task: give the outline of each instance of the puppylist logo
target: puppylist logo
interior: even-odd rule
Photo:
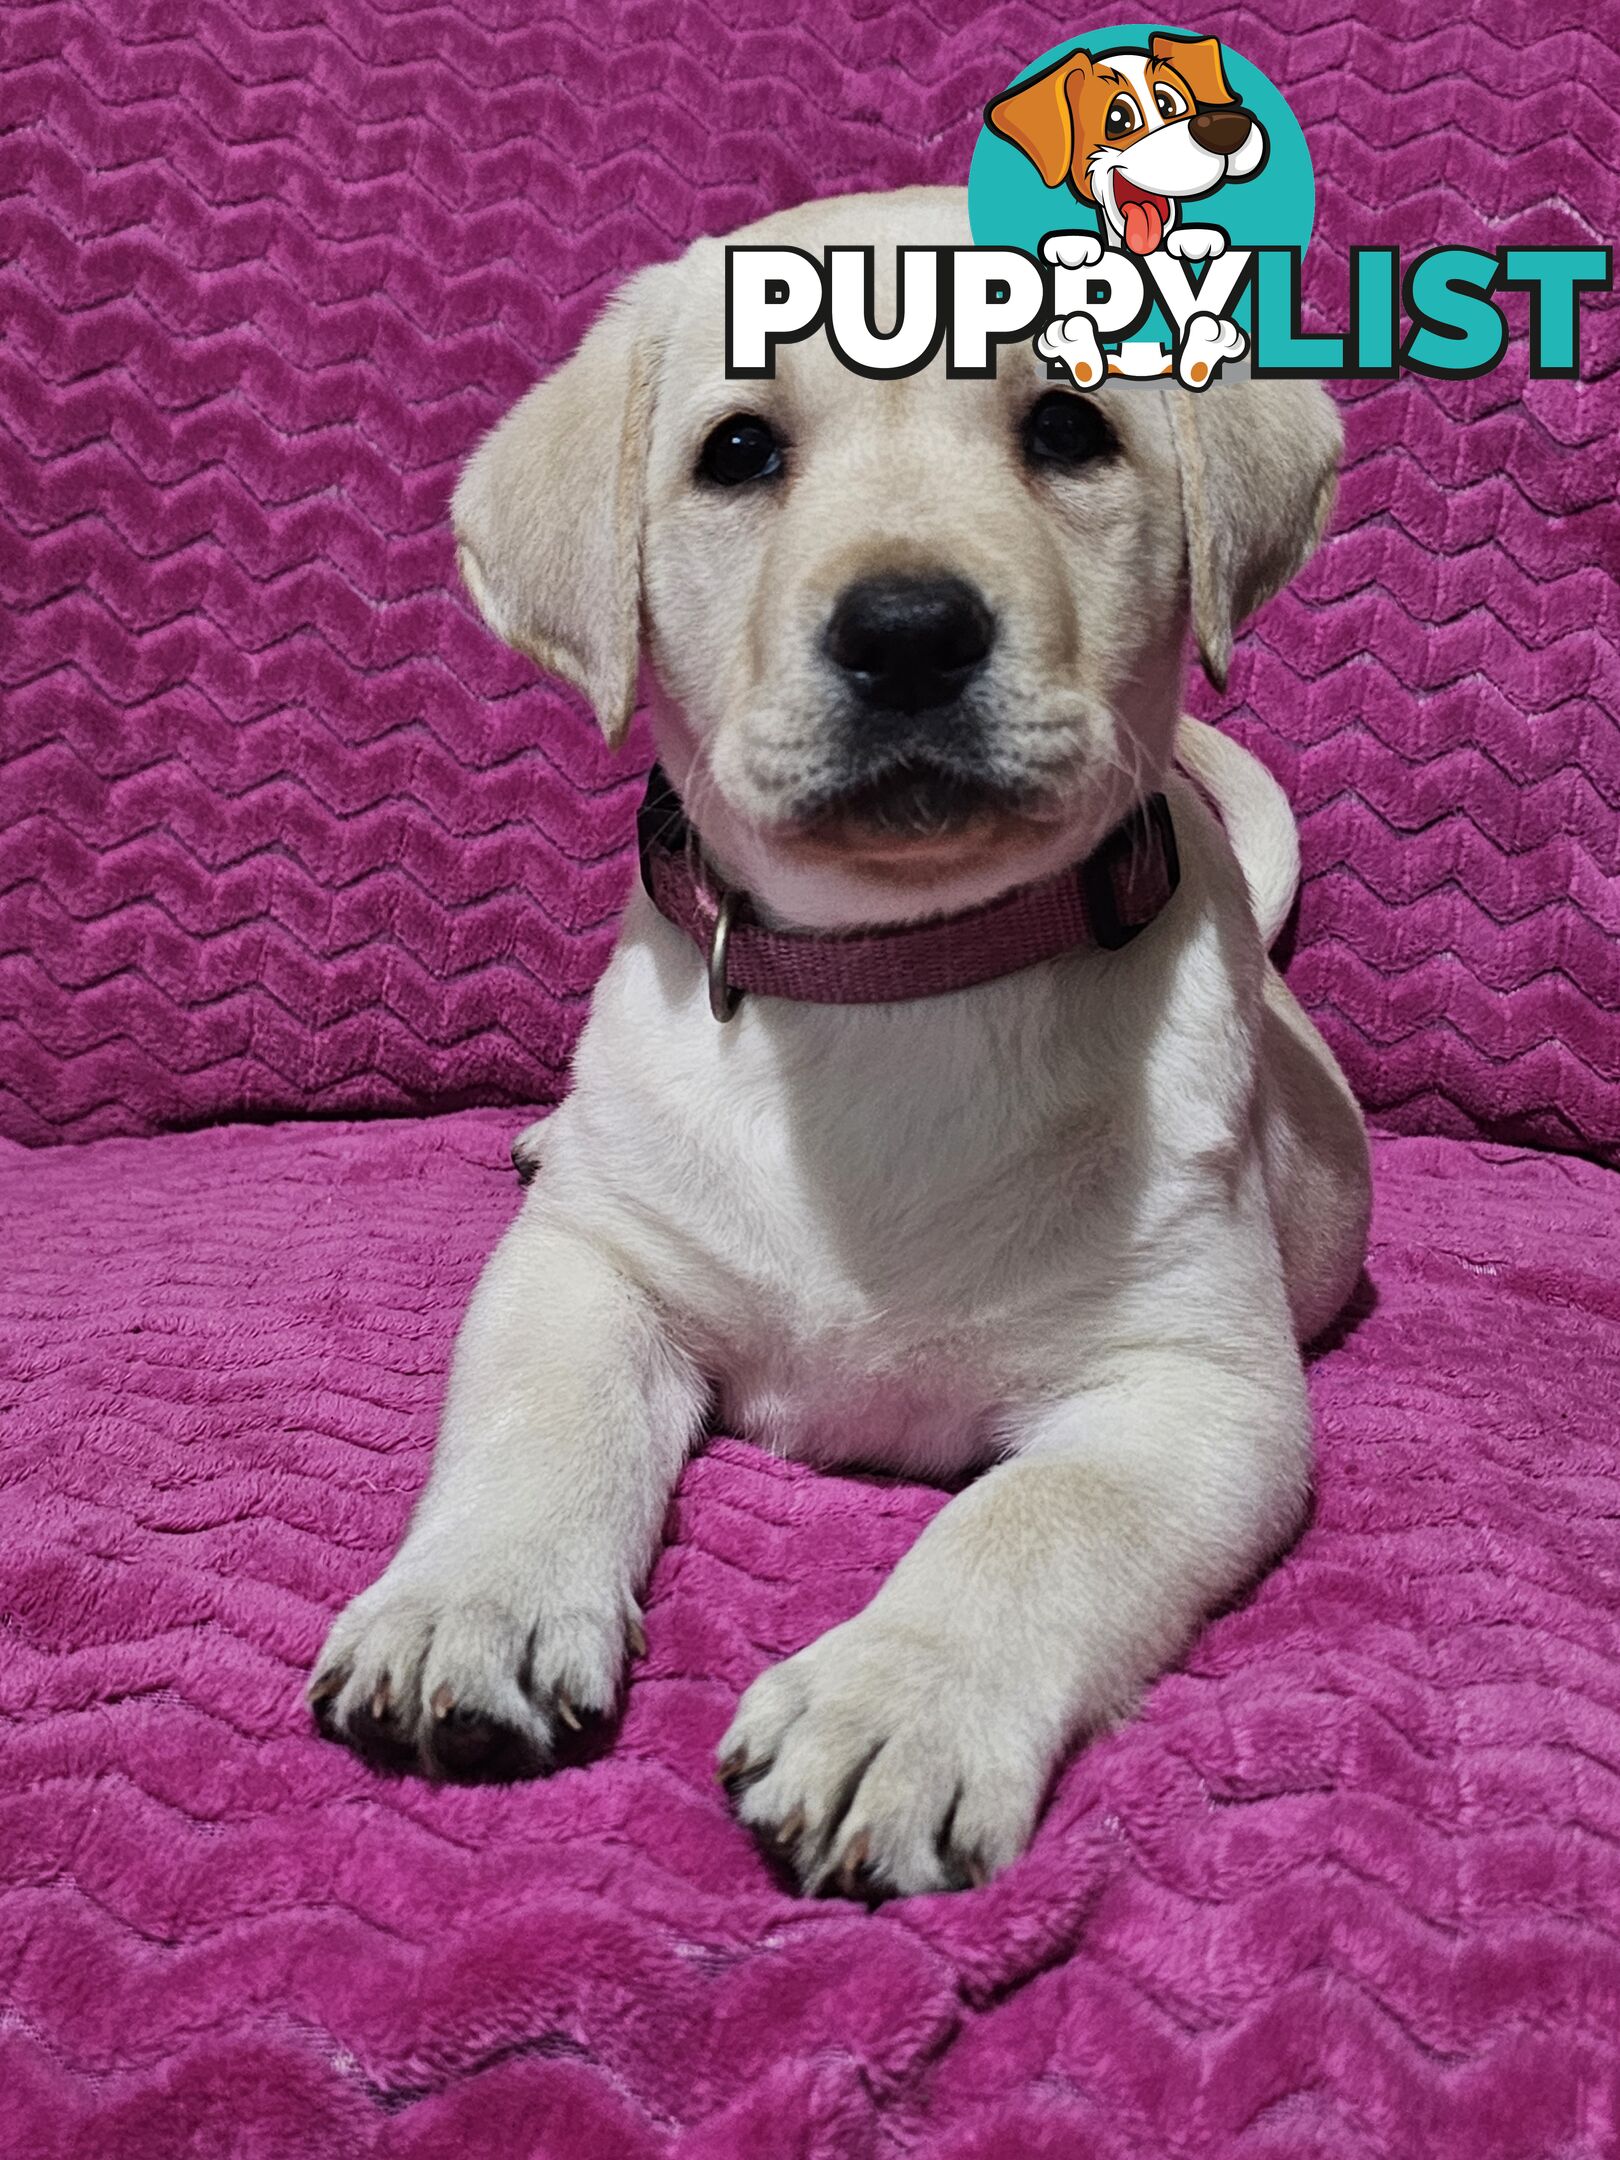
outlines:
[[[1108,378],[1174,380],[1199,393],[1229,374],[1315,378],[1474,377],[1497,366],[1511,337],[1497,294],[1528,293],[1528,373],[1535,378],[1579,375],[1581,294],[1611,286],[1612,252],[1604,247],[1431,245],[1406,257],[1393,245],[1351,246],[1348,327],[1340,334],[1301,331],[1301,266],[1314,224],[1315,179],[1304,135],[1282,95],[1259,69],[1213,37],[1142,24],[1088,32],[1044,53],[988,103],[968,182],[972,247],[898,250],[893,326],[877,326],[875,249],[829,248],[822,260],[795,248],[733,246],[727,260],[727,374],[745,380],[772,376],[777,347],[823,329],[842,364],[870,377],[895,378],[929,365],[943,347],[950,375],[991,375],[997,346],[1033,337],[1050,373],[1090,389]]]
[[[1235,312],[1252,273],[1254,252],[1214,219],[1224,213],[1246,242],[1262,238],[1285,250],[1304,250],[1314,204],[1314,182],[1301,131],[1275,92],[1268,130],[1257,79],[1244,101],[1231,85],[1218,39],[1148,31],[1139,45],[1117,30],[1040,63],[989,104],[969,192],[974,227],[1032,233],[1062,210],[1067,225],[1076,221],[1062,194],[1091,214],[1077,229],[1043,230],[1035,242],[1053,271],[1054,313],[1038,337],[1038,349],[1084,388],[1112,373],[1148,379],[1173,373],[1186,388],[1202,389],[1249,352],[1250,334]],[[997,155],[996,144],[1010,145],[1016,162]]]

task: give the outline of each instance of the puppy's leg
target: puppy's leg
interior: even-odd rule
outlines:
[[[1113,1719],[1178,1651],[1203,1613],[1239,1588],[1298,1526],[1308,1484],[1308,1416],[1298,1358],[1279,1313],[1269,1363],[1145,1342],[1111,1361],[1106,1377],[1031,1422],[1019,1454],[952,1502],[934,1521],[866,1610],[754,1682],[721,1746],[721,1769],[739,1812],[793,1867],[806,1888],[870,1897],[976,1884],[1005,1866],[1027,1843],[1049,1775],[1069,1739]]]
[[[612,1707],[627,1646],[640,1636],[636,1600],[674,1480],[703,1408],[701,1385],[667,1340],[648,1298],[598,1248],[531,1199],[489,1262],[461,1327],[432,1475],[402,1547],[384,1575],[341,1614],[323,1651],[309,1695],[323,1730],[357,1748],[435,1773],[498,1776],[530,1774],[546,1766],[561,1722]]]

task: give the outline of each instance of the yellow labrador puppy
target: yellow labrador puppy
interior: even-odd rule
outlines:
[[[995,380],[857,377],[815,336],[782,349],[774,381],[725,379],[721,241],[634,277],[568,364],[527,396],[475,453],[453,503],[466,580],[493,630],[581,688],[617,741],[646,655],[663,785],[643,822],[644,874],[578,1049],[574,1092],[518,1149],[539,1175],[483,1276],[460,1333],[432,1478],[397,1558],[336,1622],[310,1692],[325,1731],[427,1771],[511,1776],[545,1768],[562,1722],[613,1706],[672,1482],[709,1415],[785,1454],[942,1479],[987,1466],[936,1518],[868,1607],[753,1683],[720,1747],[733,1802],[811,1887],[882,1896],[977,1883],[1021,1851],[1064,1746],[1122,1713],[1211,1607],[1233,1595],[1297,1529],[1308,1488],[1311,1428],[1297,1344],[1330,1322],[1359,1274],[1369,1206],[1364,1129],[1338,1068],[1266,958],[1295,890],[1298,850],[1286,803],[1254,760],[1178,712],[1187,626],[1219,677],[1238,622],[1289,578],[1318,540],[1332,497],[1340,430],[1327,396],[1304,383],[1059,390],[1027,345],[1004,348]],[[744,236],[806,248],[873,243],[892,271],[895,244],[967,244],[964,196],[922,190],[806,205]]]

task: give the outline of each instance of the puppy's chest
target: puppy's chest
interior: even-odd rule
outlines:
[[[786,1456],[823,1465],[875,1468],[933,1479],[947,1479],[983,1464],[995,1452],[998,1407],[986,1398],[984,1369],[970,1375],[949,1356],[921,1359],[913,1366],[869,1370],[847,1344],[793,1337],[772,1341],[756,1335],[752,1341],[725,1343],[717,1355],[716,1412],[720,1427]]]
[[[852,1161],[846,1175],[789,1165],[781,1156],[739,1157],[731,1206],[699,1223],[683,1274],[692,1286],[682,1317],[690,1345],[714,1385],[725,1425],[785,1454],[825,1463],[870,1463],[923,1475],[948,1476],[982,1461],[993,1449],[998,1412],[1022,1391],[1015,1349],[1051,1331],[1057,1306],[1069,1304],[1087,1270],[1076,1258],[1073,1213],[1057,1234],[1045,1219],[1055,1187],[1026,1199],[991,1167],[977,1178],[909,1162]]]
[[[989,1453],[1008,1414],[1075,1370],[1107,1333],[1118,1300],[1153,1249],[1158,1128],[1143,1106],[1142,1067],[1117,1021],[1089,1013],[1059,978],[1013,978],[964,999],[861,1012],[763,1004],[718,1028],[690,986],[673,996],[652,948],[632,939],[606,977],[576,1065],[576,1089],[545,1143],[546,1184],[656,1291],[676,1332],[711,1381],[727,1424],[794,1455],[951,1474]]]
[[[1049,1364],[1054,1340],[1084,1333],[1106,1251],[1119,1245],[1120,1134],[1099,1115],[1029,1119],[1026,1106],[994,1098],[943,1106],[896,1075],[866,1099],[825,1085],[811,1098],[769,1086],[751,1090],[733,1075],[732,1093],[660,1087],[628,1123],[618,1103],[576,1136],[591,1179],[590,1207],[665,1303],[677,1332],[714,1387],[723,1426],[797,1458],[949,1478],[992,1455],[1007,1409],[1031,1393],[1031,1368]],[[576,1100],[575,1114],[604,1106]]]
[[[981,1464],[993,1454],[1009,1413],[1083,1346],[1102,1319],[1098,1245],[1086,1246],[1083,1221],[1105,1222],[1108,1211],[1086,1200],[1082,1175],[1065,1192],[1058,1178],[1025,1194],[995,1181],[909,1195],[890,1169],[887,1179],[872,1174],[863,1192],[798,1196],[798,1206],[769,1206],[710,1245],[693,1271],[701,1286],[683,1315],[691,1348],[714,1385],[724,1426],[790,1456],[819,1463],[881,1466],[901,1473],[946,1478]]]

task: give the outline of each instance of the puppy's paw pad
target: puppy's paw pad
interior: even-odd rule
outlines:
[[[633,1615],[614,1608],[546,1607],[532,1598],[467,1595],[464,1585],[454,1590],[390,1572],[339,1616],[307,1694],[319,1731],[380,1765],[448,1778],[504,1781],[537,1775],[551,1764],[560,1731],[613,1708]]]
[[[498,1716],[450,1699],[447,1688],[430,1712],[431,1728],[424,1747],[431,1769],[448,1778],[508,1782],[533,1777],[549,1766],[550,1742],[533,1728],[509,1723]]]
[[[1045,1782],[1046,1755],[1009,1700],[1016,1691],[986,1688],[982,1678],[935,1645],[892,1632],[863,1616],[763,1675],[746,1694],[720,1749],[720,1772],[740,1821],[754,1830],[767,1854],[812,1894],[849,1896],[871,1904],[886,1897],[977,1886],[1009,1863],[1027,1843]]]

